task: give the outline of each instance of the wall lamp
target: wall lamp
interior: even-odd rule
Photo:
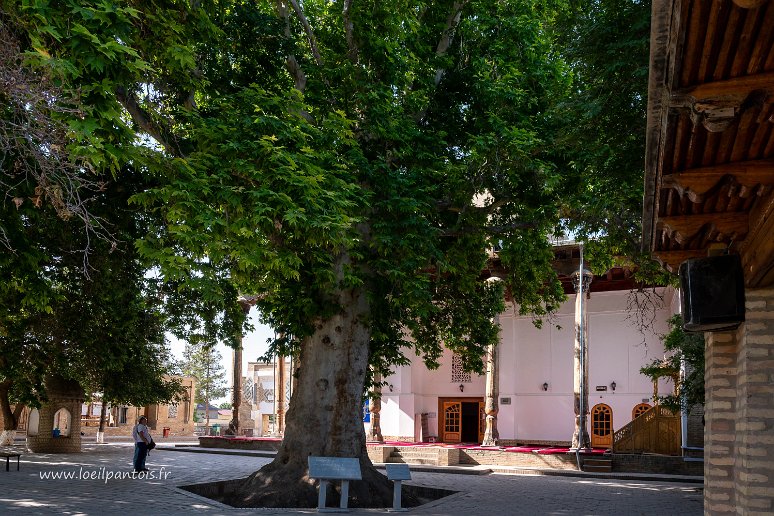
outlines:
[[[460,384],[459,387],[460,392],[464,392],[464,384]]]
[[[547,391],[549,386],[550,385],[546,382],[542,384],[542,389],[543,391]]]
[[[389,391],[392,392],[393,392],[394,386],[393,388],[393,384],[389,384]]]
[[[610,386],[611,386],[612,391],[615,391],[617,385],[615,381],[611,382]]]

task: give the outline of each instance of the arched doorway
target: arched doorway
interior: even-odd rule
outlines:
[[[71,415],[69,411],[65,408],[60,408],[54,415],[54,420],[53,424],[55,432],[58,429],[57,435],[62,437],[66,437],[70,436],[71,419]]]
[[[591,415],[591,447],[608,448],[612,447],[613,429],[613,415],[612,410],[607,404],[597,404],[592,408]]]
[[[632,420],[636,419],[638,417],[647,411],[651,409],[651,405],[647,403],[641,403],[637,405],[632,409]]]

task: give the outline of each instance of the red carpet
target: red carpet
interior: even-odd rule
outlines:
[[[443,443],[428,443],[414,442],[392,441],[386,441],[382,443],[368,443],[369,446],[377,446],[375,445],[402,447],[436,447],[455,448],[471,450],[502,451],[514,453],[560,454],[570,453],[569,448],[529,446],[491,447],[484,447],[478,444],[472,443],[457,443],[453,444]],[[608,450],[601,448],[594,448],[587,450],[582,450],[581,453],[586,454],[605,454]]]
[[[499,451],[503,451],[513,453],[561,454],[570,453],[569,448],[551,447],[523,446],[495,447],[484,447],[476,443],[432,443],[393,441],[384,441],[383,443],[369,442],[368,446],[420,447],[435,447],[454,448],[470,450]],[[278,442],[282,439],[271,437],[246,437],[242,436],[236,437],[210,436],[210,438],[225,439],[223,440],[248,442],[253,441],[271,441]],[[605,454],[608,450],[599,447],[587,450],[580,451],[584,454]]]

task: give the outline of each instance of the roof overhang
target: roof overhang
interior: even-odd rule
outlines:
[[[741,255],[747,287],[774,285],[774,0],[652,0],[650,67],[643,211],[643,247],[675,273],[683,260],[707,255],[709,247],[724,246]]]

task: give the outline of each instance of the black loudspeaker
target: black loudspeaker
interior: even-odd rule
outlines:
[[[723,255],[704,258],[687,260],[681,264],[679,271],[682,293],[683,330],[693,332],[710,332],[734,329],[744,322],[745,310],[744,280],[740,257],[736,255]]]

